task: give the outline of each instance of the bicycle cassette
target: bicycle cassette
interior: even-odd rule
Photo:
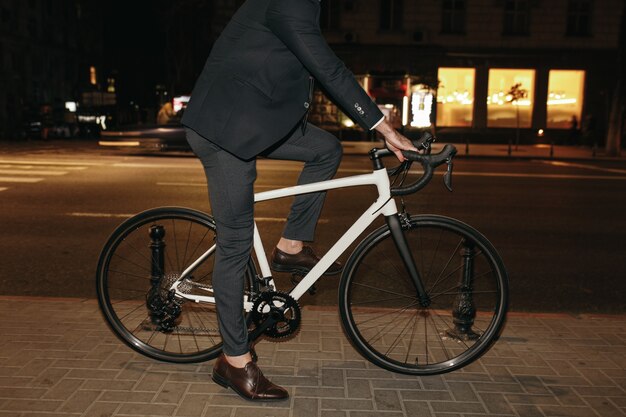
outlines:
[[[273,318],[277,321],[263,332],[265,335],[273,338],[283,338],[292,334],[298,329],[301,318],[301,311],[297,301],[288,294],[280,292],[268,291],[260,294],[253,304],[252,319],[257,327],[261,325],[269,318]]]

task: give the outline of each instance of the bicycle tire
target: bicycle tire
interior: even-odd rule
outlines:
[[[214,304],[184,300],[171,301],[165,290],[187,266],[214,244],[216,233],[215,223],[211,216],[192,209],[181,207],[161,207],[142,212],[124,221],[112,234],[102,249],[98,263],[96,277],[97,294],[100,307],[106,320],[113,331],[125,344],[145,356],[166,362],[185,363],[201,362],[215,358],[220,354],[222,347]],[[213,261],[212,255],[191,272],[192,277],[186,284],[189,291],[200,291],[204,294],[211,285]],[[249,294],[259,293],[255,267],[251,259],[245,272],[245,287]],[[157,280],[151,281],[154,242],[165,245],[161,247],[163,263],[162,271],[154,276],[161,277]],[[162,228],[158,235],[150,235],[153,226]]]
[[[339,309],[343,327],[354,347],[368,360],[385,369],[398,373],[414,375],[433,375],[453,371],[469,364],[481,356],[499,336],[504,324],[508,303],[508,275],[498,252],[484,236],[467,224],[451,218],[435,215],[411,216],[402,229],[432,304],[425,307],[420,305],[414,285],[406,271],[387,225],[377,228],[359,244],[347,262],[341,279],[339,291]]]

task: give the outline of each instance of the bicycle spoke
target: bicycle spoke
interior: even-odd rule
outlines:
[[[372,337],[376,336],[384,331],[390,326],[394,324],[394,320],[390,320],[380,331]],[[396,316],[397,317],[403,312],[407,310],[409,308],[416,304],[415,302],[414,304],[407,306],[400,310]],[[370,339],[367,341],[371,344],[381,339],[384,334],[378,338],[373,341]]]
[[[129,246],[134,252],[135,253],[142,257],[146,261],[147,265],[151,265],[151,259],[144,253],[148,247],[149,242],[146,243],[146,249],[142,250],[137,249],[126,237],[120,244],[120,247],[123,241],[124,245]],[[150,269],[145,267],[138,264],[136,265],[143,269],[147,271],[146,272],[150,273]],[[116,251],[114,254],[115,256],[119,256],[119,255]]]
[[[489,346],[486,334],[492,335],[494,326],[502,326],[504,315],[496,307],[503,297],[503,283],[506,279],[506,272],[500,267],[497,254],[480,235],[468,226],[452,219],[435,216],[423,216],[423,223],[418,216],[411,220],[412,227],[404,232],[430,302],[421,304],[413,294],[415,284],[406,272],[404,264],[397,255],[397,249],[388,229],[380,228],[374,236],[355,253],[355,265],[341,286],[340,311],[348,335],[359,351],[374,363],[389,370],[416,375],[431,375],[454,370],[474,360]],[[410,307],[401,301],[413,299]],[[466,313],[463,309],[465,305],[471,306]]]
[[[124,320],[124,318],[125,318],[139,309],[139,308],[144,307],[146,306],[141,304],[139,305],[128,313],[121,317],[120,320]]]
[[[187,238],[185,242],[185,249],[183,255],[183,265],[185,265],[187,264],[186,259],[187,261],[187,252],[189,245],[189,244],[191,237],[191,232],[192,224],[190,221],[189,224],[187,235]]]
[[[429,316],[430,320],[432,321],[433,327],[436,330],[435,333],[437,336],[440,344],[443,351],[446,356],[446,359],[449,360],[452,358],[447,349],[439,331],[437,331],[437,327],[435,322],[432,316]]]
[[[130,260],[116,253],[115,256],[126,262],[139,268],[145,271],[146,271],[147,275],[151,274],[150,273],[150,269],[144,266]]]
[[[449,258],[444,267],[439,274],[438,278],[435,282],[427,292],[427,293],[431,293],[438,284],[439,281],[441,276],[445,271],[452,260],[457,253],[463,241],[462,237],[456,246],[456,247],[452,252]]]
[[[380,316],[365,320],[358,323],[356,324],[358,325],[362,325],[369,322],[373,320],[379,319],[395,313],[396,311],[400,310],[402,311],[404,309],[398,309],[396,310],[392,310]],[[406,307],[405,306],[404,310],[409,307],[417,304],[418,303],[414,303],[410,305]]]
[[[395,347],[404,333],[408,328],[411,320],[407,320],[407,322],[402,329],[398,335],[394,340],[387,350],[386,354],[384,355],[388,355]]]
[[[216,318],[217,314],[214,305],[168,298],[167,287],[188,265],[197,264],[181,290],[193,294],[211,287],[213,275],[212,265],[215,254],[215,225],[210,218],[188,209],[178,208],[167,208],[144,212],[125,222],[112,235],[102,252],[97,273],[98,294],[105,317],[114,331],[132,348],[155,359],[176,362],[204,361],[213,358],[219,353],[222,343]],[[245,275],[245,293],[249,294],[259,292],[254,265],[249,263]],[[151,227],[160,226],[165,233],[159,255],[153,245],[159,245],[160,233],[150,233]],[[153,271],[152,258],[156,255],[162,256],[163,271]],[[155,302],[151,311],[147,304],[146,295],[152,290],[161,302]],[[197,262],[201,256],[203,261]]]
[[[413,299],[416,297],[414,296],[408,296],[408,295],[382,289],[383,288],[375,287],[370,285],[359,283],[355,283],[355,285],[375,290],[376,291],[397,295],[402,298],[408,298]]]
[[[407,347],[407,351],[405,359],[405,363],[408,363],[408,359],[410,354],[413,343],[415,337],[417,325],[417,320],[418,314],[414,314],[414,323],[412,327],[411,338],[410,336],[409,346]]]
[[[381,299],[372,300],[357,302],[358,303],[352,302],[351,305],[356,305],[369,304],[373,303],[390,301],[397,300],[405,298],[408,298],[405,296],[398,296],[400,297],[396,297]]]

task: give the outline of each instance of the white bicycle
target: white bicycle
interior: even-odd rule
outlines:
[[[345,332],[357,350],[372,363],[394,372],[418,375],[440,374],[463,367],[482,355],[498,337],[505,319],[508,296],[508,278],[503,262],[492,244],[479,232],[458,220],[437,215],[408,215],[403,209],[399,212],[394,197],[415,193],[430,181],[437,166],[448,163],[448,170],[444,177],[445,184],[451,190],[452,159],[457,150],[447,144],[438,154],[429,153],[433,137],[426,134],[416,144],[421,152],[404,152],[408,160],[392,170],[384,169],[382,158],[393,154],[385,149],[373,149],[369,154],[374,166],[371,173],[254,194],[256,202],[346,187],[375,185],[379,196],[321,259],[289,292],[281,292],[275,285],[258,229],[254,229],[254,255],[248,263],[245,279],[244,307],[251,341],[263,336],[267,338],[285,338],[298,330],[301,314],[298,299],[311,288],[333,262],[381,215],[387,223],[372,232],[359,243],[344,266],[339,287],[339,312]],[[206,361],[218,356],[222,348],[212,287],[212,273],[216,234],[215,222],[209,214],[182,207],[161,207],[142,212],[122,223],[113,233],[103,248],[97,269],[97,290],[100,306],[113,331],[132,349],[154,359],[178,363]],[[403,185],[413,161],[421,164],[424,172],[413,184]]]

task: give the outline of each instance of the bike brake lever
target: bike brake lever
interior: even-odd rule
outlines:
[[[443,180],[444,178],[444,184],[449,191],[452,192],[452,181],[453,163],[452,158],[448,158],[446,162],[447,162],[447,171],[444,175]]]

